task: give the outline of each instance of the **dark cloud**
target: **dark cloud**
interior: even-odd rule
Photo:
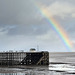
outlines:
[[[39,12],[33,2],[30,0],[24,1],[26,0],[19,1],[21,0],[6,0],[8,1],[4,0],[0,0],[0,12],[1,10],[0,15],[0,27],[3,27],[3,30],[2,31],[8,30],[8,34],[11,35],[15,35],[13,34],[18,35],[16,34],[21,35],[28,35],[26,34],[30,35],[34,35],[41,34],[48,31],[47,30],[48,27],[44,21],[45,20],[40,20],[40,18],[42,18],[41,14]],[[12,28],[8,28],[11,27],[14,26],[16,26]]]
[[[26,22],[26,20],[31,19],[32,14],[36,15],[34,13],[35,11],[34,6],[30,1],[30,0],[27,1],[23,0],[22,1],[18,0],[14,1],[16,0],[6,0],[8,1],[4,0],[0,0],[0,23],[3,24],[19,24],[20,23],[25,24]],[[33,18],[33,17],[32,16],[32,18]]]
[[[6,34],[11,35],[34,35],[45,34],[49,29],[49,24],[48,26],[47,22],[42,16],[40,12],[37,8],[35,4],[34,5],[34,1],[30,0],[24,1],[26,0],[19,1],[21,0],[6,0],[8,1],[4,0],[0,0],[0,12],[1,10],[0,15],[0,27],[3,27],[3,30],[2,31],[8,30],[8,33]],[[39,0],[37,1],[43,4],[46,4],[50,6],[50,4],[58,0],[48,0],[50,1],[42,0],[41,1]],[[59,0],[63,2],[65,1]],[[14,26],[13,28],[11,27]],[[37,2],[36,0],[35,2]],[[58,17],[57,15],[56,17]],[[41,19],[42,18],[44,19]]]

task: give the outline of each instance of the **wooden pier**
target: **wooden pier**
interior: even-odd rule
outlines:
[[[8,66],[13,65],[49,65],[49,52],[41,51],[43,52],[0,52],[0,65],[10,65]]]

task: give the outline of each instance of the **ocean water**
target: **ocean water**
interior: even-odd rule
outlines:
[[[49,58],[50,63],[49,66],[27,66],[19,68],[5,68],[1,67],[0,70],[0,75],[75,75],[75,53],[71,52],[69,53],[65,52],[67,53],[61,52],[57,52],[59,53],[50,53],[50,60]]]

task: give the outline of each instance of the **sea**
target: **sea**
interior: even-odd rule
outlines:
[[[32,66],[18,67],[16,68],[12,67],[6,68],[8,67],[0,67],[0,75],[75,75],[75,52],[50,52],[49,55],[49,66]]]

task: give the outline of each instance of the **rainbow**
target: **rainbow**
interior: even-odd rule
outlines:
[[[64,30],[60,25],[50,14],[46,8],[40,8],[40,6],[38,4],[34,3],[36,7],[44,17],[45,17],[49,24],[54,30],[58,35],[62,41],[67,50],[71,52],[72,50],[72,43],[69,39],[68,36]]]

